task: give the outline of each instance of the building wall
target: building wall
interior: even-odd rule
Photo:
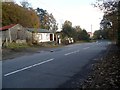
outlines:
[[[13,41],[20,40],[26,40],[27,36],[25,29],[20,25],[18,24],[14,26],[15,27],[10,28],[10,32],[12,41],[15,40]]]
[[[89,32],[88,33],[90,36],[91,39],[93,37],[93,33]]]
[[[18,42],[22,43],[26,43],[26,41],[27,35],[25,30],[23,26],[22,28],[22,26],[18,24],[12,27],[7,30],[0,31],[1,34],[0,37],[2,41],[3,42],[1,42],[3,46],[8,44],[9,43],[13,42],[13,41],[17,43],[20,43]]]
[[[2,39],[3,41],[7,39],[5,38],[7,38],[9,42],[11,38],[11,41],[16,41],[18,39],[22,40],[26,40],[26,36],[27,38],[26,33],[26,32],[22,26],[18,24],[9,29],[4,31],[0,31],[2,34]]]
[[[49,42],[50,40],[50,33],[39,33],[35,36],[38,38],[38,42]]]
[[[32,40],[32,32],[28,31],[27,29],[26,32],[27,36],[26,34],[28,40]]]
[[[9,38],[9,36],[8,31],[0,31],[2,40],[6,40],[4,39]]]
[[[32,40],[33,37],[35,41],[36,40],[38,42],[47,42],[54,41],[54,34],[52,33],[35,33],[31,34],[33,33],[29,31],[27,31],[27,38],[28,40]],[[53,40],[50,40],[50,34],[52,34],[53,38],[52,36]]]

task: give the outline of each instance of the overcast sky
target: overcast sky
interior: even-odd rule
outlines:
[[[35,10],[38,7],[44,9],[48,11],[48,13],[53,13],[53,14],[57,21],[59,25],[59,29],[60,29],[62,24],[63,24],[65,20],[68,20],[72,22],[73,26],[79,25],[80,27],[86,29],[89,33],[91,30],[91,24],[92,26],[92,30],[95,31],[93,30],[98,30],[99,28],[99,24],[102,18],[103,14],[102,12],[95,8],[90,4],[95,3],[96,0],[28,0],[29,4],[30,2],[32,6]],[[14,0],[18,2],[22,1],[24,0]]]

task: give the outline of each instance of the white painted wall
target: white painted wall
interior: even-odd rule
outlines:
[[[39,41],[37,42],[49,42],[50,40],[50,33],[37,33],[35,38]]]

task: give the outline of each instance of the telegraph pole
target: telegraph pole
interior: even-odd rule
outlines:
[[[93,32],[92,34],[93,30],[93,25],[91,23],[91,37],[93,36]]]
[[[91,25],[91,34],[92,32],[92,23]]]

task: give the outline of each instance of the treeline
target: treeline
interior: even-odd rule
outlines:
[[[17,4],[14,2],[2,2],[2,26],[3,26],[11,24],[16,24],[18,23],[25,27],[40,28],[51,30],[56,30],[57,28],[57,24],[55,19],[53,15],[52,14],[51,12],[50,14],[46,11],[48,10],[40,9],[41,8],[34,9],[31,7],[30,7],[28,2],[21,2],[21,6]]]
[[[61,32],[62,36],[61,34],[63,40],[65,41],[67,38],[73,38],[75,42],[78,41],[84,40],[85,41],[89,41],[89,37],[90,37],[86,30],[85,29],[81,29],[81,27],[79,26],[72,27],[72,22],[71,22],[67,20],[66,20],[63,25],[62,28],[62,34]]]
[[[105,30],[97,30],[94,32],[93,39],[110,39],[108,32],[109,32],[107,29]]]

